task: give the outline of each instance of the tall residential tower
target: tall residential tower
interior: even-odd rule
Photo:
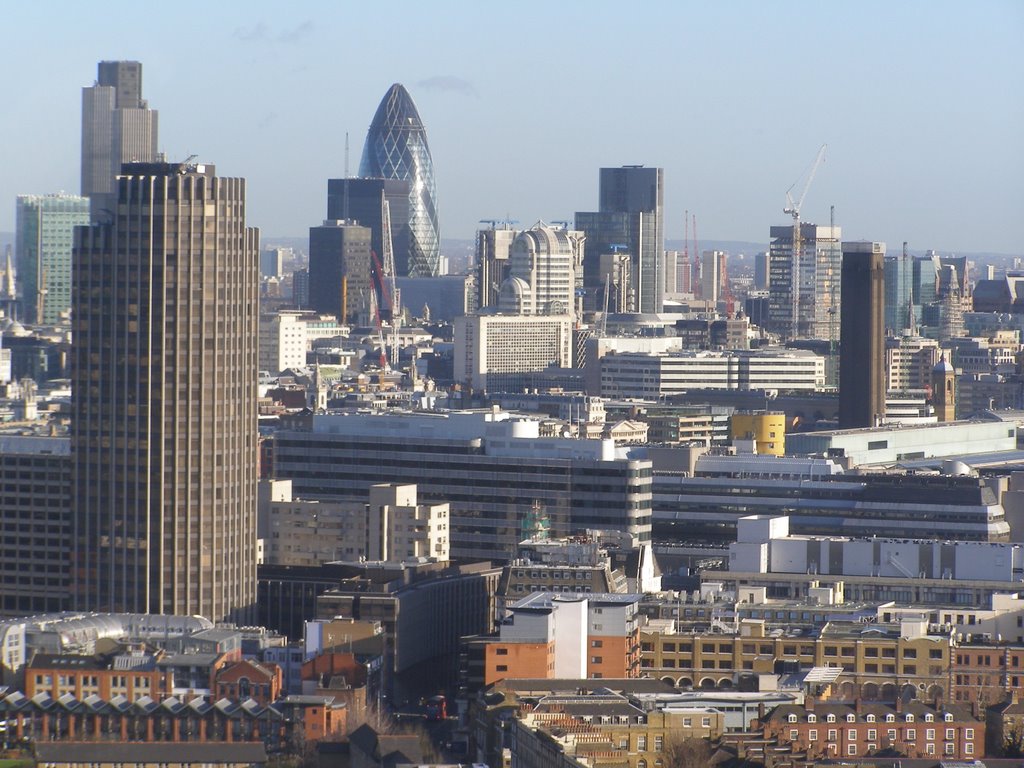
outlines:
[[[245,225],[245,180],[217,177],[212,165],[128,164],[117,182],[117,213],[113,220],[77,230],[74,270],[72,391],[73,519],[72,598],[76,609],[204,616],[215,621],[248,621],[256,596],[256,539],[258,231]]]

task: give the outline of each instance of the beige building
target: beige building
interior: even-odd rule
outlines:
[[[449,504],[418,504],[416,485],[371,485],[368,501],[341,501],[331,502],[293,499],[290,480],[271,480],[260,482],[259,536],[263,544],[263,561],[268,564],[285,565],[316,565],[337,560],[406,561],[419,558],[430,558],[446,562],[449,557]]]

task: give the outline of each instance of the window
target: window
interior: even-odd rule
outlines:
[[[703,717],[702,720],[702,727],[707,728],[711,727],[711,717]]]
[[[857,748],[856,744],[850,743],[852,744],[848,744],[847,751],[848,749],[848,755],[852,756],[857,754]]]
[[[654,736],[654,750],[658,752],[663,751],[663,736],[659,735]]]
[[[848,729],[848,735],[847,737],[848,741],[856,741],[857,735],[857,731],[854,729]]]
[[[887,732],[887,738],[891,741],[896,741],[897,737],[897,731],[894,729],[889,729]]]
[[[846,721],[849,722],[856,722],[856,715],[852,713],[846,716]]]
[[[926,729],[926,740],[931,741],[935,739],[935,729]]]
[[[603,663],[603,657],[599,656],[592,656],[591,658],[591,662],[595,664],[598,664]]]
[[[928,743],[926,746],[926,754],[933,755],[935,754],[935,745],[932,743]]]
[[[966,755],[974,754],[974,747],[973,743],[966,743],[964,746],[964,751]]]
[[[807,722],[810,723],[815,723],[816,721],[816,715],[812,713],[811,713],[807,715]]]
[[[591,644],[593,648],[602,648],[603,646],[603,640],[593,640]]]
[[[798,719],[797,715],[791,713],[788,717],[788,722],[791,723],[795,723],[799,720]]]
[[[905,730],[905,740],[909,742],[916,741],[916,729],[910,728]]]
[[[642,752],[647,750],[647,735],[639,735],[637,738],[637,751]]]
[[[500,648],[500,647],[496,649],[496,655],[498,655],[503,656],[508,655],[508,648]]]
[[[945,731],[945,740],[950,741],[955,739],[955,728],[946,728]]]
[[[872,723],[876,721],[876,718],[874,714],[868,713],[865,718],[866,722]]]
[[[870,741],[877,741],[877,729],[868,729],[867,734],[867,739]]]
[[[499,672],[506,672],[509,670],[508,669],[507,665],[497,665],[496,667],[496,671]]]
[[[834,714],[828,714],[826,717],[826,721],[829,723],[833,723],[837,720],[836,719]]]
[[[944,748],[945,754],[950,755],[954,754],[955,746],[953,743],[945,743]]]
[[[895,715],[891,713],[890,713],[886,715],[886,722],[895,722]]]
[[[796,729],[791,729],[789,732],[790,741],[797,741],[799,737],[799,731]]]
[[[974,728],[966,728],[964,732],[964,738],[967,740],[974,740]]]
[[[816,729],[810,729],[808,733],[808,742],[816,742],[818,738],[818,733]]]
[[[835,729],[828,729],[828,736],[827,740],[831,742],[835,742],[838,737],[838,731]]]

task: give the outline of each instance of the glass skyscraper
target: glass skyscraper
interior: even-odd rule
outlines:
[[[21,285],[25,320],[30,324],[58,324],[71,308],[72,250],[75,227],[89,224],[89,198],[62,194],[50,195],[22,195],[17,197],[16,232],[15,241],[18,279]]]
[[[440,273],[439,233],[433,165],[424,126],[414,103],[406,88],[397,82],[388,90],[376,112],[369,129],[361,160],[359,173],[360,177],[404,180],[409,182],[407,274],[411,276],[436,276]],[[396,248],[396,264],[401,260]]]

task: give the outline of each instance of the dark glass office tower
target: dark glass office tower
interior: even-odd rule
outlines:
[[[396,272],[400,277],[409,273],[410,236],[409,213],[410,181],[398,180],[350,178],[350,179],[328,179],[328,196],[327,219],[334,221],[352,221],[371,229],[371,247],[379,258],[383,259],[382,222],[382,201],[388,200]]]
[[[400,275],[427,277],[439,275],[439,233],[436,192],[433,166],[424,126],[412,98],[404,87],[396,82],[386,93],[371,123],[364,148],[359,171],[360,177],[409,181],[408,198],[408,246],[405,269],[399,263],[399,250],[395,249],[396,267]]]
[[[885,414],[886,380],[885,367],[885,303],[884,266],[885,244],[873,242],[843,242],[842,247],[840,364],[839,429],[871,427]]]
[[[342,323],[359,322],[360,315],[368,312],[371,292],[375,290],[372,280],[373,267],[371,257],[371,230],[367,227],[340,220],[328,220],[318,227],[311,227],[309,231],[309,304],[315,312],[335,315]]]
[[[117,181],[116,215],[110,222],[77,229],[74,265],[72,386],[73,522],[72,600],[76,609],[204,616],[214,620],[249,621],[256,594],[256,467],[257,463],[258,231],[245,225],[245,180],[217,177],[212,165],[129,164]]]
[[[617,168],[601,168],[599,180],[599,211],[576,213],[576,228],[587,233],[584,260],[584,282],[590,293],[603,289],[604,276],[600,272],[601,257],[614,252],[628,253],[632,260],[631,293],[631,311],[646,312],[662,312],[665,288],[664,257],[663,169],[638,166],[624,166]]]

